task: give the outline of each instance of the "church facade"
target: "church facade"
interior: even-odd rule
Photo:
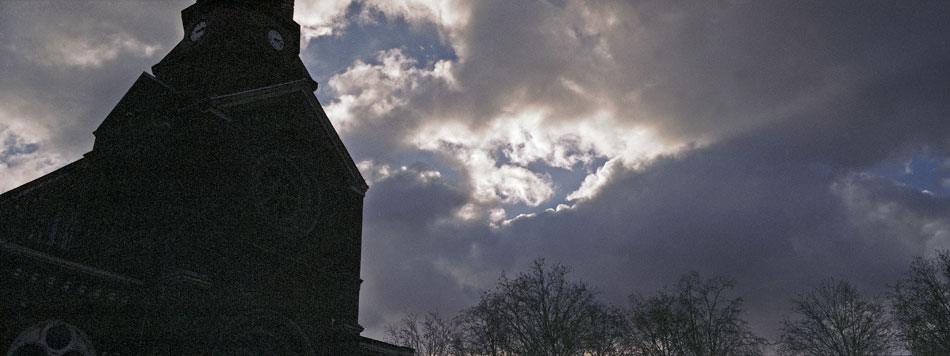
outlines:
[[[412,350],[361,337],[362,326],[358,325],[362,207],[367,186],[313,93],[317,86],[299,58],[300,26],[293,21],[293,0],[201,0],[182,11],[184,39],[148,73],[143,73],[95,131],[95,147],[79,160],[0,196],[0,352],[9,345],[8,355],[412,355]]]

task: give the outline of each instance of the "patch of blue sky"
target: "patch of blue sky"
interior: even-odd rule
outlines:
[[[923,154],[916,154],[911,156],[893,160],[886,162],[870,171],[874,174],[889,178],[922,191],[926,190],[937,196],[950,196],[950,158]]]
[[[343,72],[357,60],[367,63],[377,63],[378,52],[399,48],[406,57],[415,59],[417,67],[429,67],[441,60],[453,60],[457,58],[452,48],[442,41],[435,25],[429,23],[412,25],[402,17],[389,17],[378,11],[372,10],[366,11],[361,1],[354,1],[346,11],[346,25],[339,34],[320,37],[311,40],[301,57],[314,79],[321,84],[318,94],[322,97],[333,99],[333,93],[324,85],[332,76]],[[362,14],[368,14],[368,20]]]
[[[16,156],[27,155],[34,153],[39,150],[39,145],[34,143],[23,144],[16,136],[10,135],[3,143],[3,149],[0,153],[0,164],[11,166],[15,164],[14,159]]]

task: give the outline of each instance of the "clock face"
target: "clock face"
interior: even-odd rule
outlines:
[[[268,33],[268,39],[270,43],[273,48],[279,51],[284,48],[284,41],[281,35],[278,31],[271,29]]]
[[[198,41],[205,33],[207,27],[207,23],[205,21],[201,21],[194,26],[190,34],[190,40],[194,42],[194,41]]]

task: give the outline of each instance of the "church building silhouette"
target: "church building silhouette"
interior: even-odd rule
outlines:
[[[300,27],[293,19],[294,0],[200,0],[182,11],[184,39],[148,73],[142,74],[95,131],[95,146],[79,160],[0,196],[0,352],[14,355],[413,355],[413,350],[362,337],[358,321],[363,197],[368,187],[315,96],[317,86],[300,59]]]

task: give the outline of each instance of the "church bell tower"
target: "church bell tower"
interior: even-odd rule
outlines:
[[[0,243],[0,315],[8,316],[0,330],[0,342],[12,342],[10,353],[40,349],[64,353],[50,337],[68,335],[73,348],[91,354],[304,355],[409,355],[412,351],[359,337],[358,313],[362,204],[367,186],[313,93],[317,86],[300,60],[300,26],[293,21],[294,0],[201,0],[182,11],[183,39],[149,73],[143,73],[95,131],[95,148],[78,161],[0,196],[0,222]]]
[[[293,0],[199,0],[196,4],[181,12],[185,37],[166,57],[153,67],[153,72],[158,79],[194,96],[223,95],[298,80],[309,80],[315,86],[299,57],[300,45],[300,26],[293,21]]]

